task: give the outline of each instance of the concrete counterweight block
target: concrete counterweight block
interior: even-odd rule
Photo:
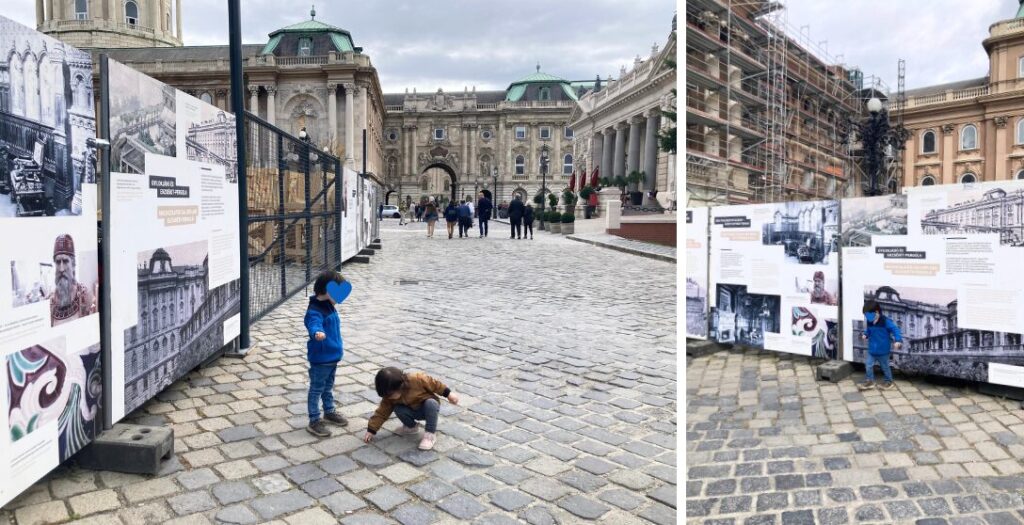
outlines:
[[[711,341],[703,340],[699,340],[695,341],[687,341],[686,346],[686,355],[696,358],[697,357],[701,357],[715,353],[723,349],[719,345]]]
[[[96,439],[77,454],[76,459],[79,465],[88,469],[140,474],[156,474],[160,468],[161,461],[170,458],[173,453],[173,429],[166,427],[159,427],[125,424],[115,424],[113,428],[100,434]]]
[[[816,379],[820,381],[826,380],[835,383],[848,377],[853,373],[853,368],[851,364],[845,361],[831,360],[819,365],[816,370]]]

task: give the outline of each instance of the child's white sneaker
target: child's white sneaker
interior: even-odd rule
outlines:
[[[421,441],[418,447],[421,450],[431,450],[434,446],[436,441],[436,437],[435,433],[425,432]]]
[[[407,427],[403,424],[401,424],[394,430],[394,434],[399,435],[407,435],[416,434],[419,429],[418,422],[411,427]]]

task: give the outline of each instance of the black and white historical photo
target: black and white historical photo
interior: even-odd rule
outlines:
[[[865,286],[863,300],[874,300],[881,306],[883,315],[891,319],[900,329],[904,342],[901,349],[893,351],[893,366],[905,372],[959,378],[984,382],[988,380],[987,362],[995,362],[1014,365],[1024,365],[1024,347],[1020,334],[971,329],[958,326],[956,290],[895,286]],[[863,363],[868,344],[859,337],[867,324],[862,317],[853,322],[853,359]]]
[[[94,141],[96,130],[92,82],[92,60],[89,54],[31,30],[4,17],[0,17],[0,217],[80,215],[82,206],[82,184],[93,181],[95,166]]]
[[[838,252],[839,232],[839,205],[837,201],[814,201],[810,202],[788,202],[778,204],[770,222],[763,224],[762,244],[783,247],[787,261],[802,264],[827,264],[834,253]]]
[[[876,235],[905,235],[907,231],[907,199],[905,194],[893,194],[884,196],[844,199],[842,203],[842,245],[848,247],[871,246],[871,236]]]
[[[707,301],[707,289],[695,280],[688,277],[686,281],[686,310],[687,334],[696,337],[707,337],[707,330],[708,317],[707,310],[708,306]]]
[[[780,319],[781,301],[778,295],[749,294],[746,285],[718,284],[716,290],[717,303],[712,313],[712,330],[714,338],[720,342],[735,342],[763,349],[765,333],[780,333]]]
[[[209,286],[208,241],[163,247],[138,253],[138,323],[125,331],[125,412],[130,412],[197,366],[224,345],[223,323],[226,319],[239,312],[237,280],[211,290]]]
[[[920,217],[921,232],[927,234],[999,233],[1001,244],[1009,246],[1024,246],[1024,187],[1017,185],[1012,189],[989,185],[979,188],[958,188],[947,192],[946,207],[929,209]]]
[[[148,152],[172,157],[176,155],[176,89],[111,60],[109,64],[110,86],[118,86],[110,92],[111,171],[145,174],[145,154]]]
[[[224,166],[227,181],[233,183],[237,182],[237,147],[235,123],[234,116],[207,104],[202,104],[200,114],[208,118],[187,123],[186,146],[186,152],[188,160],[211,164],[216,164]]]
[[[825,273],[819,270],[814,272],[807,277],[794,276],[794,292],[807,295],[811,303],[832,306],[838,305],[838,279],[826,279]]]

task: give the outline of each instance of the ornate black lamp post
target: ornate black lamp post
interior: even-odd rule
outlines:
[[[542,152],[540,162],[540,166],[542,177],[541,199],[540,220],[540,230],[544,230],[545,226],[544,226],[546,194],[546,176],[548,168],[548,148],[546,144],[542,148]]]
[[[497,185],[498,169],[495,165],[493,168],[492,166],[493,185],[492,189],[493,193],[492,200],[493,200],[492,204],[497,210],[497,195],[498,197]]]
[[[881,180],[886,171],[886,155],[899,155],[909,135],[908,131],[899,124],[895,126],[890,125],[888,112],[883,106],[881,100],[875,97],[866,102],[869,116],[865,121],[851,123],[860,137],[863,149],[863,167],[866,178],[863,189],[866,196],[874,196],[886,194],[889,188]]]

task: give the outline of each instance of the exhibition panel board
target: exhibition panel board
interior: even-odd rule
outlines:
[[[0,16],[0,249],[0,362],[0,429],[0,506],[6,504],[92,440],[102,428],[101,409],[103,384],[98,305],[99,272],[96,219],[97,202],[95,132],[91,55]]]
[[[102,98],[108,109],[111,150],[109,197],[110,240],[109,289],[111,300],[110,336],[111,362],[109,423],[118,421],[233,341],[240,333],[238,197],[235,120],[231,114],[109,59],[108,63],[110,92]]]
[[[709,208],[686,208],[686,337],[697,339],[707,339],[708,331],[708,232]]]
[[[891,318],[901,330],[905,344],[892,352],[892,364],[902,371],[1024,387],[1024,347],[1020,333],[1024,324],[1024,284],[1019,275],[1024,263],[1021,229],[1024,224],[1024,182],[1006,181],[974,184],[907,188],[906,193],[906,235],[882,235],[899,231],[894,227],[886,231],[872,231],[870,244],[844,248],[843,264],[845,360],[863,361],[866,348],[859,336],[865,324],[861,309],[867,300],[877,301],[884,316]],[[844,230],[848,211],[844,200]]]
[[[736,343],[757,348],[825,358],[835,358],[837,351],[834,335],[838,326],[839,201],[805,201],[711,208],[709,281],[710,315],[710,338],[722,343]]]

